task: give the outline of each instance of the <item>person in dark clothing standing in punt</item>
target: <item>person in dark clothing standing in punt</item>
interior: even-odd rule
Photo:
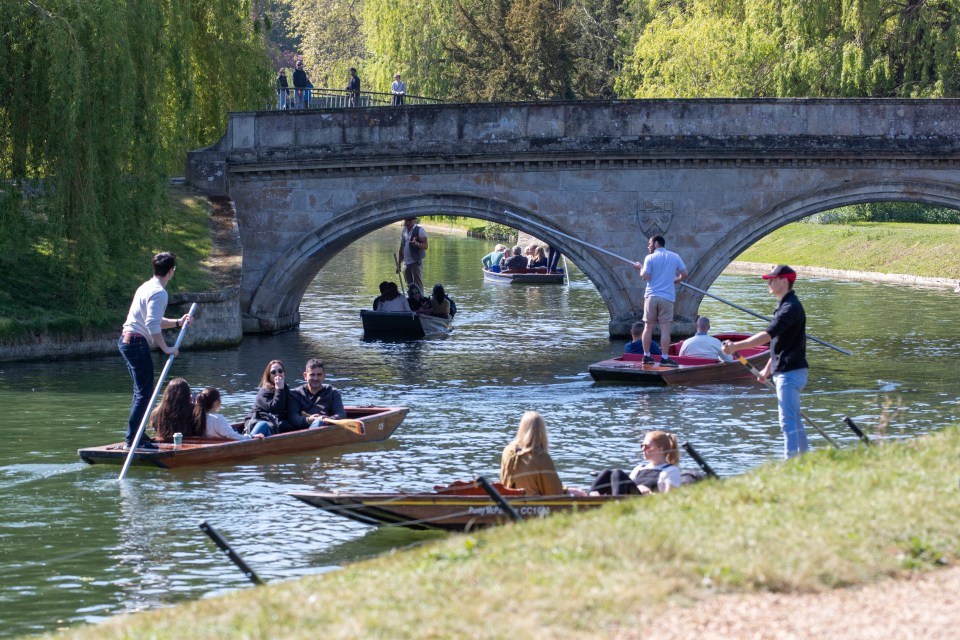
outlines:
[[[771,272],[762,276],[768,283],[768,290],[779,300],[774,317],[765,330],[741,341],[724,343],[723,349],[725,353],[730,354],[743,349],[770,344],[770,359],[762,371],[760,381],[763,382],[772,375],[776,386],[780,424],[784,437],[784,455],[788,458],[807,452],[809,448],[805,429],[801,419],[800,394],[808,379],[808,364],[806,359],[805,312],[793,289],[797,273],[787,265],[777,265]]]

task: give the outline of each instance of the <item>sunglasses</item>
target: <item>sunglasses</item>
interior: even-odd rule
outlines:
[[[284,373],[284,370],[282,369],[272,369],[271,368],[270,373],[275,375]]]
[[[649,443],[645,442],[641,444],[642,449],[643,448],[651,448],[655,445],[653,443]]]

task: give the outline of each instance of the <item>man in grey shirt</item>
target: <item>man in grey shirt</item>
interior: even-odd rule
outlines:
[[[418,225],[415,216],[404,219],[399,252],[400,261],[403,265],[403,273],[407,285],[416,284],[420,290],[424,291],[422,276],[422,264],[428,244],[426,232]],[[399,265],[397,271],[399,274]]]

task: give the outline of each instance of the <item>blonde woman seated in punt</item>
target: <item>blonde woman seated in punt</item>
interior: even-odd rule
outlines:
[[[646,462],[639,464],[628,474],[619,469],[606,469],[599,473],[590,489],[590,495],[644,495],[654,493],[664,493],[680,487],[682,480],[679,464],[680,457],[675,435],[662,431],[652,431],[645,435],[642,445],[643,456]]]
[[[526,489],[526,496],[559,495],[565,494],[564,489],[548,451],[548,440],[545,421],[537,411],[528,411],[523,415],[515,438],[503,449],[500,474],[501,483],[507,488]]]
[[[662,431],[653,431],[646,434],[642,443],[642,453],[646,462],[639,465],[631,471],[630,478],[637,486],[641,493],[664,493],[677,488],[681,486],[681,472],[679,467],[680,455],[675,436],[670,433]]]

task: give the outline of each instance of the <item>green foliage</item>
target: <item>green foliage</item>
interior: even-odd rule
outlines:
[[[960,95],[960,2],[956,0],[863,0],[839,3],[832,0],[692,0],[686,1],[636,0],[622,36],[633,44],[616,87],[622,96],[639,97],[768,96],[806,96],[939,97]]]
[[[0,268],[7,272],[15,264],[34,264],[55,285],[45,289],[58,292],[53,305],[74,312],[84,324],[94,325],[106,318],[108,301],[118,285],[118,274],[139,261],[156,236],[167,174],[183,170],[187,150],[207,145],[222,135],[228,110],[255,108],[271,96],[268,64],[257,10],[246,0],[172,0],[167,4],[144,0],[50,0],[43,3],[15,1],[0,4],[0,28],[5,44],[0,51],[0,179],[5,180],[5,194],[0,197]]]
[[[4,249],[0,255],[4,277],[0,281],[0,341],[13,342],[28,333],[76,334],[83,329],[101,329],[118,326],[125,314],[135,287],[151,276],[150,257],[160,250],[173,251],[178,257],[177,275],[170,283],[169,291],[202,291],[210,286],[209,276],[202,265],[211,252],[207,199],[188,193],[186,189],[167,188],[162,190],[156,205],[159,226],[149,243],[136,247],[136,252],[113,252],[105,263],[103,280],[106,284],[99,312],[93,317],[81,317],[76,306],[67,304],[74,292],[73,278],[66,277],[57,245],[48,240],[40,239],[28,244],[18,243],[15,259],[7,259],[8,250]],[[21,234],[20,238],[43,238],[42,230],[31,227]],[[31,199],[25,207],[30,208],[49,202],[42,199]]]
[[[408,94],[432,97],[449,95],[452,89],[451,82],[444,65],[445,50],[443,44],[453,35],[453,0],[365,0],[363,4],[363,30],[369,55],[364,65],[365,79],[370,90],[388,92],[395,73],[399,72],[406,83]]]
[[[305,69],[312,83],[318,87],[342,88],[346,86],[349,67],[357,67],[362,81],[365,73],[364,62],[367,50],[362,27],[364,0],[286,0],[290,7],[293,31],[299,38]]]
[[[824,224],[836,223],[845,224],[860,222],[892,222],[930,224],[960,224],[960,210],[943,207],[935,207],[918,203],[885,203],[870,203],[847,206],[812,216],[809,221]]]

